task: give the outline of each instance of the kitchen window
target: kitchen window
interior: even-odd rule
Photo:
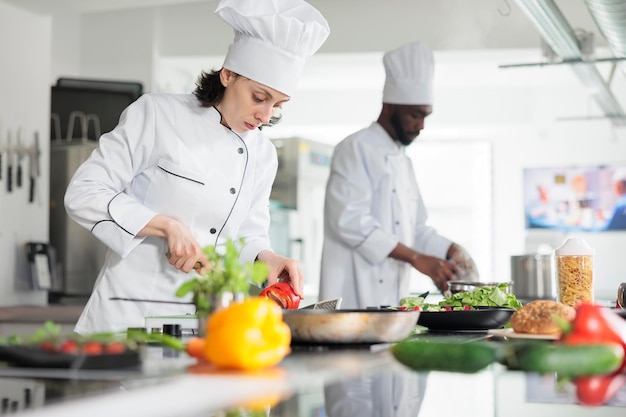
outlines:
[[[407,154],[413,162],[419,187],[428,211],[428,224],[435,228],[439,233],[463,246],[476,262],[481,281],[508,281],[493,276],[492,244],[493,240],[492,220],[493,216],[492,185],[492,153],[490,141],[428,138],[420,139],[407,148]],[[417,279],[413,279],[411,285],[411,293],[421,293],[429,289],[433,295],[438,292],[432,281],[419,272],[415,271]]]

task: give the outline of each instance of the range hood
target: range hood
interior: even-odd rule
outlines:
[[[603,112],[605,117],[609,118],[614,126],[626,126],[626,114],[612,92],[610,86],[602,77],[595,65],[594,60],[588,60],[581,51],[578,40],[574,30],[567,21],[553,0],[516,0],[518,5],[534,24],[545,42],[560,59],[564,63],[569,64],[578,78],[589,91],[591,96]],[[601,33],[607,40],[611,50],[617,60],[626,57],[626,0],[584,0]]]

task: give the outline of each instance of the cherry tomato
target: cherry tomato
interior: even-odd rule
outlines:
[[[294,291],[290,284],[285,282],[278,282],[265,288],[259,295],[260,297],[264,297],[272,300],[279,304],[284,309],[297,309],[300,302],[300,298]]]
[[[57,350],[56,346],[53,344],[49,342],[43,342],[42,344],[41,342],[40,348],[45,351],[52,352]]]
[[[59,350],[64,353],[73,354],[79,353],[78,352],[78,345],[75,341],[71,340],[64,341],[61,345]]]
[[[123,353],[126,349],[126,346],[121,342],[114,342],[107,344],[104,348],[104,352],[108,354],[119,354]]]
[[[103,353],[104,349],[102,344],[98,342],[87,342],[82,346],[81,351],[83,353],[87,355],[98,355]]]
[[[619,374],[601,375],[577,378],[574,382],[576,387],[577,399],[581,404],[589,406],[599,406],[609,401],[620,389],[626,382],[626,375]]]

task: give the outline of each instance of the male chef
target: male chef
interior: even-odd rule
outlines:
[[[413,42],[384,54],[383,60],[386,76],[383,91],[382,109],[376,122],[342,140],[334,150],[326,191],[324,214],[324,239],[321,268],[320,299],[343,297],[342,308],[361,308],[384,305],[398,305],[399,299],[409,295],[409,283],[412,268],[430,277],[437,288],[443,292],[448,289],[447,281],[457,279],[458,274],[477,279],[475,263],[462,247],[443,236],[427,225],[427,213],[421,197],[412,164],[404,151],[418,136],[423,128],[426,117],[432,113],[433,97],[433,53],[423,43]]]

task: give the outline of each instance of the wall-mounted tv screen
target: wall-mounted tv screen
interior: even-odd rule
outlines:
[[[597,232],[601,231],[626,230],[626,163],[617,165],[534,168],[525,168],[523,176],[526,229],[551,229],[569,232]]]

